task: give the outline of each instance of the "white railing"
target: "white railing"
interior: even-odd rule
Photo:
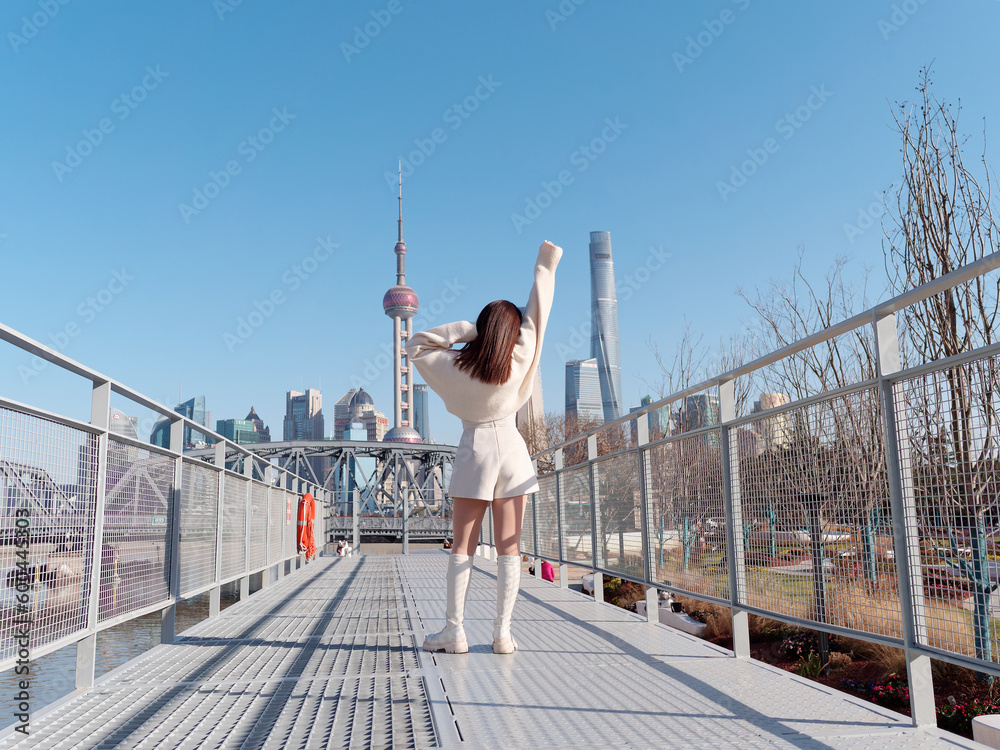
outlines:
[[[927,726],[936,722],[930,659],[939,659],[1000,676],[1000,593],[1000,428],[994,415],[1000,345],[992,344],[944,360],[902,368],[895,313],[1000,267],[999,252],[743,366],[710,379],[535,455],[541,490],[529,498],[521,542],[522,551],[560,564],[559,582],[566,586],[569,565],[594,571],[596,596],[601,599],[603,575],[641,582],[647,589],[647,617],[657,622],[657,592],[664,590],[731,606],[735,657],[750,657],[748,615],[754,614],[821,631],[821,644],[832,633],[897,647],[905,651],[914,724]],[[874,378],[752,414],[737,414],[737,385],[745,377],[767,381],[767,369],[803,351],[868,326],[877,354]],[[687,432],[649,433],[649,414],[700,394],[713,417]],[[492,527],[487,521],[480,536],[484,547],[492,547]]]
[[[301,566],[303,559],[297,547],[297,511],[302,494],[310,491],[316,499],[317,547],[325,542],[326,492],[151,399],[0,324],[0,339],[92,383],[91,420],[84,422],[0,398],[0,568],[6,575],[5,606],[0,607],[0,670],[14,669],[21,659],[35,659],[75,643],[77,649],[75,686],[85,688],[94,685],[97,633],[150,613],[162,612],[161,642],[170,643],[175,637],[174,613],[178,601],[208,593],[210,617],[219,615],[221,586],[237,582],[242,599],[250,594],[250,576],[260,575],[263,587]],[[160,448],[118,433],[110,425],[112,393],[170,420],[170,448]],[[182,443],[185,426],[217,440],[212,463],[183,454]]]

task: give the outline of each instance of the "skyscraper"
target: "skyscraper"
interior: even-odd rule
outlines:
[[[680,431],[685,432],[707,427],[715,426],[720,424],[720,405],[719,396],[715,394],[701,394],[685,397],[678,415]],[[705,443],[716,448],[719,444],[717,433],[711,433],[705,436]]]
[[[622,396],[618,313],[610,232],[596,231],[590,233],[590,255],[592,306],[591,355],[597,362],[604,421],[610,421],[620,418],[622,411]]]
[[[419,434],[424,442],[430,442],[428,403],[428,384],[418,383],[413,385],[413,401],[414,427]]]
[[[255,423],[249,420],[229,419],[227,420],[218,420],[216,423],[216,432],[238,444],[250,444],[260,442]]]
[[[765,415],[754,422],[754,428],[761,438],[763,450],[778,450],[787,447],[790,442],[791,425],[788,412],[782,412],[777,414]],[[751,413],[762,413],[789,403],[789,395],[782,393],[760,393],[760,399],[755,402]]]
[[[270,432],[269,428],[265,426],[262,420],[256,412],[254,407],[252,406],[250,411],[244,419],[253,423],[257,432],[258,442],[266,443],[271,441]]]
[[[574,418],[582,422],[604,421],[604,413],[602,402],[597,359],[590,359],[566,362],[565,406],[565,415],[568,419]]]
[[[345,433],[352,421],[351,401],[358,389],[352,388],[334,404],[334,439],[338,440],[345,439]]]
[[[373,400],[369,393],[362,388],[358,390],[352,388],[335,404],[335,422],[334,439],[341,439],[345,440],[358,439],[370,441],[382,441],[388,429],[388,421],[383,413],[375,409]],[[351,438],[347,435],[359,424],[364,427],[366,436],[361,438]]]
[[[324,440],[324,418],[322,412],[322,394],[316,389],[306,389],[305,394],[295,391],[286,391],[286,413],[283,425],[283,440]]]
[[[404,345],[412,333],[412,318],[418,310],[419,302],[416,293],[405,284],[405,262],[406,246],[403,240],[402,219],[401,170],[399,176],[399,198],[398,237],[394,250],[396,257],[396,284],[387,291],[383,299],[383,311],[393,322],[394,382],[394,426],[384,437],[385,442],[422,443],[421,435],[413,428],[410,391],[412,380],[412,369],[409,365]]]
[[[115,407],[111,407],[110,412],[109,431],[114,434],[119,434],[134,439],[138,440],[138,417],[127,415],[119,409]]]
[[[211,412],[205,409],[205,396],[197,396],[176,406],[174,410],[197,423],[207,427],[211,419]],[[154,424],[150,439],[150,443],[161,447],[170,448],[170,420],[165,418],[160,420]],[[185,425],[183,429],[183,448],[187,449],[211,443],[205,434],[193,430],[190,426]]]
[[[648,429],[650,438],[653,439],[667,436],[671,434],[671,428],[670,409],[669,405],[652,410],[648,412]],[[645,395],[640,400],[641,408],[653,404],[655,400],[649,395]]]

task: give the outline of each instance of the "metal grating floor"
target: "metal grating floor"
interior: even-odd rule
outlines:
[[[173,644],[160,646],[106,676],[90,691],[68,698],[44,716],[33,717],[31,736],[18,742],[9,736],[0,742],[0,748],[44,748],[48,750],[95,748],[302,748],[427,748],[437,743],[424,679],[418,675],[417,653],[395,560],[389,556],[358,558],[324,558],[188,631]]]
[[[393,557],[324,558],[184,634],[175,645],[161,646],[107,675],[93,690],[70,697],[43,716],[33,717],[31,737],[17,741],[8,734],[0,748],[299,748],[469,748],[800,748],[982,748],[944,731],[911,729],[907,718],[759,663],[733,660],[723,649],[549,584],[524,576],[513,623],[520,650],[511,656],[494,656],[490,644],[495,605],[495,565],[477,557],[466,615],[469,655],[428,654],[417,649],[425,631],[437,630],[443,620],[445,553],[435,552]]]

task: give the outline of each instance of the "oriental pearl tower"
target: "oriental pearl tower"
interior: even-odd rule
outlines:
[[[383,438],[384,442],[420,443],[424,440],[412,426],[411,371],[404,346],[405,342],[412,334],[412,318],[417,312],[419,305],[417,294],[405,284],[405,261],[406,247],[403,239],[402,218],[401,169],[399,179],[399,202],[398,239],[394,249],[396,256],[396,284],[385,293],[383,300],[383,308],[386,315],[392,319],[393,325],[394,377],[394,426]]]

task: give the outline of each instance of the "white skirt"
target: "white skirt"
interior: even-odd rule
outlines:
[[[454,497],[462,497],[491,501],[496,498],[514,497],[538,491],[537,477],[526,446],[515,425],[515,414],[502,419],[484,422],[470,422],[463,420],[464,430],[458,445],[448,494]]]

